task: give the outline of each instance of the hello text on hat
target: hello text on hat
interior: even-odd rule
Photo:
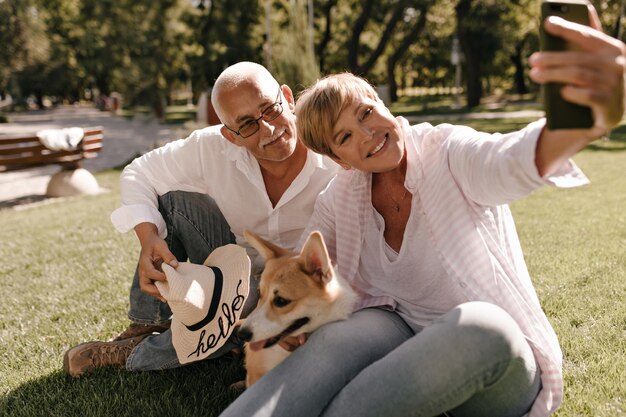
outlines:
[[[229,244],[215,249],[206,260],[203,265],[181,262],[176,269],[165,263],[161,266],[168,280],[164,282],[157,281],[156,284],[161,294],[167,301],[173,313],[171,327],[173,344],[180,363],[184,364],[206,358],[223,346],[233,332],[236,321],[240,319],[242,309],[249,292],[250,260],[244,248],[233,244]]]

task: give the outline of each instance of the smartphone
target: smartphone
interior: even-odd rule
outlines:
[[[548,129],[552,130],[563,129],[581,129],[593,127],[593,116],[590,108],[566,101],[561,95],[562,83],[547,83],[542,85],[542,94]],[[543,27],[544,20],[549,16],[554,15],[580,24],[589,25],[589,14],[586,0],[564,0],[560,1],[542,0],[541,7],[540,42],[542,51],[562,51],[579,49],[561,38],[548,34]]]

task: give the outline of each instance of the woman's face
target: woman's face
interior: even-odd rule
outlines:
[[[399,165],[404,153],[404,139],[402,130],[399,123],[391,114],[382,102],[365,97],[345,107],[341,112],[333,130],[333,136],[329,139],[331,148],[336,156],[335,160],[345,168],[354,168],[362,171],[379,173],[389,171],[395,168]]]

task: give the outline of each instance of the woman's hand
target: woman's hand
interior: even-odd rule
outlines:
[[[561,37],[570,43],[578,46],[580,50],[554,52],[544,51],[533,54],[529,60],[531,65],[530,78],[539,83],[557,82],[565,85],[561,91],[563,97],[571,102],[590,107],[594,118],[594,125],[589,129],[578,129],[551,131],[544,128],[537,147],[536,164],[541,176],[552,173],[567,159],[583,148],[590,142],[609,132],[621,121],[626,105],[625,79],[626,75],[626,44],[601,32],[599,20],[594,8],[590,7],[591,27],[567,21],[555,16],[548,17],[543,23],[546,31],[553,35]]]

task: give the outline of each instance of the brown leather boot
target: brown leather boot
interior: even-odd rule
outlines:
[[[127,339],[142,335],[149,335],[153,333],[162,333],[170,328],[170,324],[162,325],[147,325],[135,323],[131,323],[125,330],[115,337],[108,341],[118,341]]]
[[[108,342],[102,342],[98,341],[82,343],[68,350],[64,355],[63,364],[64,372],[73,377],[78,377],[93,372],[95,369],[110,366],[125,367],[126,361],[131,352],[137,345],[142,340],[149,335],[145,334],[138,336],[118,341]]]

